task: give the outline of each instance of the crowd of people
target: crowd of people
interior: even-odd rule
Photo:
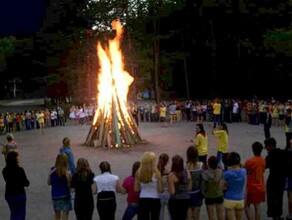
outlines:
[[[58,106],[51,108],[27,109],[22,112],[4,112],[0,113],[0,134],[13,133],[23,131],[31,131],[37,129],[39,130],[40,134],[44,134],[44,128],[55,127],[60,126],[64,126],[69,123],[73,125],[82,125],[87,124],[92,121],[95,110],[95,106],[91,104],[86,106],[85,104],[81,106],[73,105],[67,112],[60,106]]]
[[[275,139],[271,137],[265,139],[264,143],[254,142],[250,149],[255,155],[243,162],[238,152],[229,152],[228,145],[228,129],[225,123],[220,122],[216,128],[210,123],[211,133],[217,140],[217,155],[209,155],[208,146],[208,135],[204,129],[204,124],[196,123],[196,133],[192,143],[185,152],[186,160],[180,155],[169,156],[166,152],[156,156],[154,152],[143,152],[140,161],[132,161],[132,173],[122,181],[117,174],[112,174],[110,161],[102,161],[99,166],[101,174],[94,174],[86,158],[78,158],[76,164],[69,137],[65,137],[62,142],[62,146],[56,154],[55,165],[50,168],[47,182],[51,189],[52,206],[55,211],[55,219],[68,219],[70,211],[74,210],[77,219],[92,219],[95,205],[100,219],[105,220],[114,220],[117,207],[116,193],[127,194],[127,207],[122,218],[123,220],[132,219],[137,215],[137,219],[146,220],[154,219],[161,220],[165,219],[180,220],[194,219],[199,220],[202,206],[205,205],[209,219],[227,220],[240,219],[245,215],[247,219],[261,219],[261,204],[267,202],[267,216],[273,219],[283,219],[283,199],[284,191],[288,190],[289,200],[287,220],[292,218],[292,174],[291,169],[283,169],[291,166],[292,148],[282,149],[277,148]],[[26,213],[26,196],[25,189],[30,183],[19,161],[17,143],[10,132],[7,136],[7,143],[3,144],[2,153],[7,163],[2,172],[6,185],[5,197],[11,212],[11,219],[25,219]],[[267,155],[264,159],[261,154],[264,147],[267,151]],[[269,175],[265,184],[265,169],[269,169]],[[93,202],[96,195],[96,204]]]
[[[160,122],[163,127],[171,126],[181,121],[201,123],[207,121],[214,122],[214,125],[220,122],[230,123],[243,122],[253,125],[263,125],[266,138],[270,136],[270,128],[273,126],[285,126],[285,118],[292,104],[290,100],[284,102],[276,100],[262,100],[254,99],[250,100],[228,99],[222,99],[216,98],[213,100],[205,100],[163,101],[158,104],[152,101],[147,101],[129,102],[128,108],[135,119],[137,124],[145,122]],[[75,125],[82,125],[91,123],[98,106],[94,103],[79,105],[72,105],[68,110],[64,110],[60,105],[53,108],[33,109],[28,109],[23,112],[10,112],[0,113],[0,134],[12,133],[20,131],[29,130],[40,129],[40,133],[43,133],[43,128],[59,126],[63,126],[67,123]],[[292,123],[289,131],[292,135]],[[269,116],[268,120],[264,117]]]
[[[188,115],[187,111],[182,111],[177,115],[177,107],[170,107],[173,103],[169,105],[162,104],[163,109],[163,115],[157,115],[157,120],[162,123],[167,122],[166,118],[169,113],[169,123],[175,123],[185,116],[187,120],[196,121],[196,132],[191,144],[185,153],[185,160],[180,154],[172,155],[165,153],[157,155],[153,152],[144,152],[141,156],[141,160],[132,162],[132,173],[122,181],[117,174],[112,174],[110,161],[103,161],[99,164],[100,174],[94,174],[86,158],[78,158],[76,164],[73,151],[70,146],[70,138],[66,137],[62,140],[62,145],[56,155],[55,165],[51,167],[48,176],[47,182],[51,189],[52,206],[55,212],[55,219],[68,219],[70,211],[74,210],[77,219],[92,219],[95,205],[100,220],[114,220],[117,207],[116,197],[117,193],[127,194],[127,207],[122,217],[123,220],[133,219],[136,215],[138,220],[159,220],[168,219],[175,220],[200,219],[201,209],[204,203],[210,220],[216,219],[239,220],[245,215],[248,220],[260,220],[262,215],[260,206],[266,201],[267,207],[267,216],[275,220],[283,219],[283,202],[284,190],[288,191],[288,215],[286,219],[292,219],[292,170],[287,168],[292,167],[292,153],[290,129],[292,122],[290,108],[286,108],[283,119],[283,125],[286,129],[286,149],[277,149],[277,143],[265,126],[265,123],[272,124],[273,117],[272,106],[266,103],[258,115],[259,124],[263,124],[265,139],[263,143],[255,141],[250,148],[254,156],[242,162],[240,154],[234,151],[229,152],[229,133],[227,123],[225,123],[226,116],[222,115],[222,109],[221,102],[217,99],[213,103],[212,112],[213,118],[209,124],[211,133],[217,140],[217,155],[210,155],[208,147],[208,135],[204,127],[208,115],[203,114]],[[17,144],[12,134],[8,132],[2,151],[6,164],[2,171],[3,177],[6,183],[5,197],[11,213],[11,219],[25,219],[26,213],[26,194],[25,189],[30,183],[23,168],[20,164]],[[265,158],[261,156],[263,148],[267,150],[267,154]],[[239,115],[233,115],[233,120],[241,120]],[[265,172],[268,168],[269,172],[267,180],[265,183]],[[140,115],[139,120],[145,117]],[[135,114],[141,114],[138,110]],[[152,117],[149,115],[150,122]]]

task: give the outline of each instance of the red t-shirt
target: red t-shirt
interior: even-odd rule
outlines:
[[[264,177],[265,167],[265,159],[262,157],[261,156],[257,157],[256,156],[247,160],[244,165],[247,171],[247,185],[246,185],[248,193],[249,192],[256,193],[265,191]]]
[[[125,178],[122,185],[125,190],[126,188],[126,190],[128,194],[127,198],[127,202],[130,204],[133,203],[137,203],[139,202],[139,198],[140,192],[135,192],[134,190],[135,178],[133,176],[129,176]]]

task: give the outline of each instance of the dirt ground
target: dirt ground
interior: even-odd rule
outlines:
[[[110,162],[112,169],[112,173],[117,174],[122,182],[126,176],[131,175],[131,169],[132,165],[135,161],[140,159],[144,151],[154,151],[158,157],[160,153],[168,153],[170,158],[176,154],[179,154],[186,158],[186,150],[190,144],[190,140],[193,139],[195,130],[195,123],[191,122],[184,122],[168,127],[162,127],[157,123],[141,123],[139,128],[140,134],[147,144],[135,146],[129,149],[105,149],[82,146],[89,130],[89,126],[82,126],[66,125],[65,127],[45,128],[45,135],[40,135],[37,130],[31,131],[25,131],[14,134],[16,139],[19,144],[20,158],[20,164],[25,170],[31,185],[26,189],[27,197],[27,220],[52,220],[54,212],[51,204],[50,189],[46,182],[50,167],[54,165],[55,159],[64,137],[68,136],[71,140],[75,161],[76,162],[78,158],[83,157],[88,159],[92,169],[95,174],[100,174],[98,167],[100,162],[106,160]],[[249,125],[245,123],[234,123],[228,125],[230,136],[230,151],[236,151],[240,153],[243,162],[248,158],[252,156],[251,146],[254,141],[258,141],[263,142],[264,138],[263,126]],[[0,177],[0,220],[9,219],[10,211],[4,198],[5,186],[4,177]],[[279,147],[284,148],[285,138],[284,129],[281,127],[272,127],[271,132],[272,136],[276,138]],[[126,195],[117,195],[117,204],[116,219],[121,219],[126,206]],[[215,138],[212,136],[207,122],[204,122],[205,128],[209,137],[209,155],[216,155],[216,147]],[[207,219],[205,204],[201,209],[201,220]],[[284,197],[284,202],[283,213],[287,215],[287,196],[285,192]],[[263,219],[267,219],[266,214],[266,203],[262,207]],[[76,219],[74,211],[71,211],[69,215],[70,220]],[[93,220],[98,220],[98,215],[95,207]],[[3,156],[0,160],[1,169],[5,166]],[[5,141],[5,136],[0,136],[0,142]],[[262,155],[266,157],[266,151],[264,150]]]

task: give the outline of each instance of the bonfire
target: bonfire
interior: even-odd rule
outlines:
[[[99,41],[97,45],[97,55],[99,60],[98,81],[97,89],[98,87],[98,106],[95,113],[93,121],[86,139],[85,145],[99,147],[107,147],[111,148],[116,147],[129,147],[135,144],[142,143],[142,140],[139,134],[137,125],[130,112],[130,109],[128,105],[127,98],[130,86],[134,80],[134,79],[124,68],[123,58],[120,46],[120,41],[122,36],[123,30],[121,23],[117,20],[112,22],[112,29],[116,31],[116,34],[114,38],[108,40],[107,47],[103,47]]]

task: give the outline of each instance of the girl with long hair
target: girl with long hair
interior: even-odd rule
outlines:
[[[51,194],[53,203],[53,207],[55,212],[55,219],[57,220],[61,219],[64,220],[68,220],[69,212],[72,208],[70,189],[71,175],[70,171],[67,170],[68,165],[68,161],[67,157],[65,153],[62,153],[58,154],[56,159],[55,166],[51,168],[51,170],[49,174],[47,183],[51,186]]]
[[[189,172],[185,167],[184,161],[182,157],[179,155],[175,155],[172,159],[171,173],[169,174],[168,178],[170,198],[169,199],[169,209],[171,217],[172,220],[179,220],[186,219],[187,217],[187,213],[189,205],[190,199],[189,191],[191,190],[192,184],[191,176]]]
[[[159,220],[161,206],[160,201],[159,194],[162,190],[161,179],[161,175],[156,165],[156,155],[152,152],[145,152],[142,157],[140,167],[136,173],[135,178],[135,191],[140,191],[140,199],[139,203],[140,213],[141,220],[148,220],[150,219],[155,220]]]
[[[91,220],[94,209],[94,202],[92,189],[94,174],[91,170],[91,169],[87,160],[83,158],[79,158],[77,162],[77,167],[76,172],[72,175],[71,189],[75,191],[74,206],[74,210],[76,215],[76,219],[79,220]]]
[[[196,129],[195,140],[194,142],[195,146],[198,150],[199,161],[204,163],[205,164],[206,164],[208,153],[208,137],[205,131],[203,124],[199,123],[197,124],[196,125]]]

